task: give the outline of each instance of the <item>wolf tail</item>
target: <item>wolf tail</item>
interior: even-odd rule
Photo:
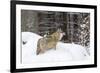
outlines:
[[[41,51],[41,49],[37,48],[37,51],[36,53],[38,56]]]
[[[39,39],[37,45],[37,49],[36,53],[38,56],[41,51],[40,46],[40,40],[42,39]]]

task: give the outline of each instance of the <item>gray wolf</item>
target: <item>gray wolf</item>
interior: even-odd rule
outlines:
[[[56,32],[52,33],[51,35],[47,35],[44,37],[39,39],[37,45],[37,49],[36,54],[38,55],[44,53],[46,52],[44,51],[46,51],[53,48],[56,50],[56,46],[58,41],[62,39],[60,38],[64,37],[62,36],[65,35],[64,31],[63,33],[61,29],[57,29]]]

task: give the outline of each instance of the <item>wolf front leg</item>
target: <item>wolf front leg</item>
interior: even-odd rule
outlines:
[[[55,45],[55,49],[56,51],[56,47]]]
[[[55,51],[57,48],[57,41],[55,44]]]
[[[56,45],[54,45],[54,49],[56,50]]]

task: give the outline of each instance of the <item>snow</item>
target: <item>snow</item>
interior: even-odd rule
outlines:
[[[59,41],[57,44],[56,49],[57,50],[53,49],[49,50],[42,54],[36,55],[37,43],[38,39],[43,38],[35,33],[29,32],[22,32],[22,41],[26,42],[26,44],[23,44],[22,42],[22,63],[25,64],[30,64],[35,62],[39,63],[37,62],[41,63],[39,62],[56,62],[60,61],[58,62],[62,61],[60,62],[66,61],[70,61],[81,60],[85,60],[89,58],[89,56],[87,52],[83,46],[72,43],[64,43]]]

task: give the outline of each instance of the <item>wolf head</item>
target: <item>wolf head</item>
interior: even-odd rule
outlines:
[[[60,37],[59,40],[63,39],[62,38],[65,34],[66,33],[62,31],[61,28],[58,28],[57,31],[58,32],[60,33]]]

